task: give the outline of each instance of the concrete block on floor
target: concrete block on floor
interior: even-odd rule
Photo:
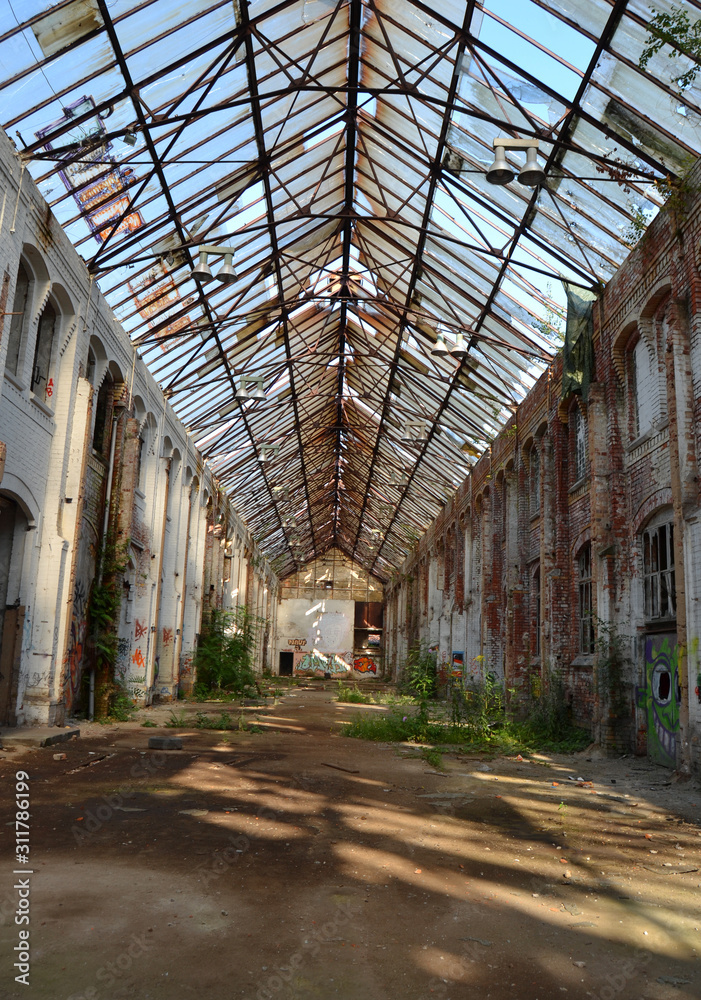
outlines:
[[[181,738],[171,737],[162,737],[154,736],[149,738],[149,742],[148,743],[149,749],[170,750],[179,750],[183,749],[183,742]]]

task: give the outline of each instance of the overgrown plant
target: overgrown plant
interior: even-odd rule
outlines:
[[[620,632],[616,624],[594,616],[596,665],[596,693],[600,702],[608,706],[610,717],[616,719],[624,717],[628,711],[630,703],[630,681],[627,675],[631,665],[630,652],[631,636]]]
[[[230,611],[212,610],[204,621],[200,638],[194,657],[197,681],[195,691],[197,695],[227,693],[242,694],[257,691],[257,683],[253,668],[253,656],[260,636],[267,624],[267,620],[254,614],[244,605],[239,605]]]
[[[88,632],[94,656],[96,682],[95,689],[95,717],[99,719],[107,717],[118,718],[126,712],[126,700],[133,709],[133,705],[124,686],[115,681],[114,675],[117,657],[118,641],[117,633],[122,601],[121,582],[128,558],[129,541],[117,543],[111,530],[106,538],[98,555],[98,573],[91,590],[87,611]]]
[[[454,685],[451,691],[451,722],[454,727],[466,726],[477,736],[488,736],[491,730],[503,724],[506,720],[506,705],[504,695],[504,686],[491,671],[487,671],[482,679],[470,681],[466,687]]]
[[[701,69],[701,19],[691,21],[686,10],[673,6],[669,12],[659,11],[652,8],[653,16],[648,25],[648,34],[647,43],[641,54],[638,64],[643,70],[654,55],[662,49],[665,44],[669,45],[668,59],[678,59],[682,54],[690,59],[692,65],[679,76],[676,81],[679,90],[683,91],[692,85]]]

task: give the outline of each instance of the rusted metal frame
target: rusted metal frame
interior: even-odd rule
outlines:
[[[586,247],[591,253],[595,253],[603,259],[608,261],[613,268],[617,268],[618,262],[610,258],[608,254],[601,250],[590,245],[586,239],[580,238],[576,231],[572,229],[571,225],[566,218],[557,200],[553,195],[549,187],[546,182],[543,186],[549,195],[562,222],[562,227],[577,245],[595,280],[597,279],[597,273],[593,265],[590,261],[584,248]],[[551,216],[549,219],[557,225],[557,219]],[[618,241],[623,245],[622,240]],[[547,219],[547,213],[544,213]]]
[[[217,38],[208,41],[170,63],[165,67],[144,78],[134,90],[136,92],[161,79],[163,75],[171,73],[208,52],[213,48],[231,40],[244,29],[240,27],[232,31],[230,30]],[[88,114],[84,114],[71,120],[71,126],[64,126],[57,135],[67,132],[122,100],[133,98],[133,94],[126,88],[122,91],[101,102]],[[247,25],[269,17],[273,17],[287,8],[296,4],[299,0],[282,0],[275,7],[247,22]],[[53,95],[44,102],[32,108],[34,112],[74,89],[77,84],[73,84],[59,95]],[[34,148],[41,148],[42,141],[29,145],[22,153],[26,154],[33,152]],[[16,123],[20,118],[10,121],[7,128]],[[94,74],[85,80],[91,79]]]
[[[476,51],[474,45],[469,46],[473,58],[480,70],[484,84],[491,92],[494,99],[504,114],[506,128],[513,130],[519,128],[510,122],[508,108],[505,107],[498,90],[505,95],[508,100],[530,124],[536,134],[542,134],[542,130],[539,126],[537,117],[532,114],[515,96],[507,85],[502,81],[496,68],[488,65],[487,61]],[[474,79],[478,79],[477,74]]]
[[[472,215],[479,215],[468,210],[468,206],[461,201],[451,187],[445,183],[446,179],[445,173],[443,179],[444,181],[443,188],[449,199],[457,206],[461,213],[469,224],[477,232],[478,237],[482,239],[485,248],[484,255],[496,255],[498,252],[498,248],[492,246],[486,234],[482,232],[480,226]],[[469,235],[466,229],[465,231],[466,239]],[[458,225],[457,220],[453,220]],[[461,224],[460,228],[463,228]]]
[[[540,356],[542,360],[549,363],[553,357],[542,357],[539,345],[524,334],[517,331],[495,313],[491,314],[495,322],[502,326],[525,345],[522,349],[505,341],[501,341],[493,335],[485,338],[496,346],[501,346],[530,358],[534,355]],[[460,296],[462,301],[467,301],[479,310],[482,306],[477,300],[463,290],[451,279],[450,274],[457,273],[452,270],[448,273],[442,271],[436,266],[428,266],[424,272],[426,278],[437,279],[441,281],[453,290],[456,294]],[[508,293],[503,293],[508,300],[521,308],[525,308]],[[434,283],[433,287],[437,294],[442,294]],[[457,259],[456,265],[461,262]],[[459,325],[464,329],[464,324]]]
[[[133,90],[129,68],[124,59],[114,27],[111,23],[110,17],[105,0],[98,0],[98,5],[104,20],[108,34],[125,81],[128,87]],[[170,207],[174,224],[182,242],[184,236],[176,208],[172,201],[165,179],[157,162],[157,155],[149,136],[146,136],[146,141],[153,159],[155,169],[162,187],[164,196]],[[140,104],[137,104],[133,96],[132,97],[137,117],[143,124],[143,115]],[[232,395],[235,391],[234,384],[225,358],[224,367],[227,372],[232,389]],[[221,344],[215,331],[214,335],[221,352]],[[205,299],[204,304],[205,312],[209,313],[209,308]]]
[[[561,146],[563,136],[567,136],[570,130],[567,124],[574,116],[580,117],[597,130],[627,149],[637,159],[643,160],[663,177],[670,173],[669,169],[643,150],[637,147],[618,132],[587,112],[582,105],[582,97],[591,81],[593,70],[590,65],[583,78],[575,98],[571,101],[567,100],[543,82],[538,80],[523,68],[514,63],[502,53],[498,53],[479,39],[474,39],[475,46],[501,62],[509,69],[521,75],[524,79],[538,87],[545,93],[557,100],[570,110],[557,137],[548,138],[548,142],[552,143],[555,149]],[[600,56],[605,47],[600,43],[595,51]],[[615,9],[627,0],[616,0]],[[555,161],[551,154],[550,165]]]
[[[561,262],[566,268],[579,274],[587,283],[580,287],[591,289],[592,284],[588,274],[581,267],[577,262],[561,253],[560,249],[548,244],[535,232],[528,230],[527,236],[534,244],[550,256]],[[480,204],[496,218],[511,229],[512,233],[508,240],[513,241],[518,224],[515,219],[505,215],[503,211],[496,203],[492,204],[483,201],[478,192],[472,191],[462,182],[452,174],[451,181],[476,203]],[[497,259],[504,261],[504,254],[497,254]],[[551,271],[540,272],[549,277]],[[512,266],[527,266],[520,263]],[[525,211],[524,218],[529,214]]]
[[[481,301],[474,299],[461,288],[453,283],[447,273],[440,270],[437,265],[428,264],[424,269],[436,274],[446,284],[453,287],[455,292],[463,299],[468,301],[478,309],[481,309]],[[529,341],[521,334],[517,334],[520,338],[525,339],[527,344],[532,344],[532,347],[523,350],[523,355],[530,356],[539,354],[538,346]],[[384,238],[390,243],[395,242],[388,236],[384,234]],[[505,343],[501,345],[517,351],[517,348],[511,348],[513,346]],[[495,317],[498,323],[502,323],[499,317]],[[428,231],[427,236],[433,236],[432,232]],[[457,259],[456,264],[461,263]],[[402,307],[396,306],[395,308],[399,309]]]
[[[658,134],[662,135],[669,141],[682,148],[695,158],[699,156],[698,150],[684,142],[680,135],[676,135],[670,132],[659,123],[651,119],[645,112],[644,108],[631,105],[623,96],[616,94],[607,87],[592,78],[591,87],[599,91],[611,100],[615,101],[642,121]],[[698,106],[694,110],[698,115]]]
[[[459,39],[459,30],[455,29],[453,37],[449,39],[437,48],[429,43],[425,38],[421,38],[408,29],[406,25],[397,21],[386,11],[381,12],[374,6],[376,17],[376,21],[385,42],[386,50],[391,57],[396,69],[399,65],[399,58],[394,50],[394,44],[389,38],[382,22],[387,21],[398,31],[417,41],[426,50],[426,54],[416,63],[408,66],[408,72],[418,71],[422,65],[433,59],[429,64],[422,69],[415,81],[408,82],[400,69],[398,75],[404,82],[408,94],[419,96],[416,92],[423,80],[428,78],[440,61],[447,58],[446,54],[456,43]],[[384,47],[379,37],[371,35],[369,39],[371,44],[377,46],[380,50]]]
[[[51,55],[26,67],[8,79],[3,79],[0,85],[0,92],[20,82],[27,77],[42,70],[55,60],[69,54],[74,50],[98,37],[106,30],[104,26],[92,30]],[[48,103],[52,103],[65,94],[82,86],[88,81],[95,78],[97,72],[93,71],[89,76],[83,78],[76,84],[63,89],[58,95],[53,94],[49,100],[43,102],[38,108],[32,107],[31,111],[36,111]],[[99,74],[115,67],[116,62],[105,66],[95,67]],[[15,119],[10,121],[6,127],[16,124],[19,119]],[[46,16],[46,10],[42,16]],[[0,38],[0,42],[4,39]]]
[[[207,68],[187,91],[180,96],[178,103],[187,97],[194,94],[197,88],[201,86],[201,81],[206,74],[212,74],[212,79],[202,90],[191,112],[196,114],[200,106],[216,83],[222,79],[223,74],[227,71],[227,67],[236,56],[243,39],[239,37],[223,52],[212,62],[210,62]],[[175,129],[172,137],[164,152],[160,157],[161,162],[165,159],[192,119],[185,119]],[[160,137],[159,142],[162,142],[164,137]]]
[[[512,24],[498,16],[495,12],[490,9],[485,7],[484,12],[487,16],[512,32],[523,40],[531,44],[542,53],[548,55],[555,61],[568,69],[577,76],[582,77],[582,71],[572,63],[570,63],[560,55]]]
[[[335,43],[342,38],[345,33],[344,26],[337,35],[329,40],[328,36],[335,21],[344,4],[341,0],[336,3],[335,9],[328,15],[328,22],[316,44],[310,52],[306,52],[299,58],[293,56],[282,48],[287,39],[300,33],[300,28],[279,39],[271,39],[257,26],[252,27],[252,31],[261,45],[261,49],[269,55],[272,61],[278,65],[280,71],[288,77],[292,86],[299,92],[307,89],[307,81],[311,80],[320,87],[324,86],[316,73],[312,74],[310,68],[318,57],[322,49]],[[287,70],[291,65],[302,71],[302,80],[296,80]],[[338,67],[339,62],[331,67],[324,66],[321,73],[327,73]],[[285,63],[273,53],[278,52],[284,57]],[[266,78],[262,78],[259,84],[264,84]],[[302,59],[307,62],[306,68],[302,64]]]
[[[425,158],[420,149],[412,145],[396,132],[383,122],[375,119],[368,122],[368,141],[376,143],[381,149],[384,141],[386,150],[394,155],[398,149],[404,154],[401,160],[409,168],[419,172],[420,168],[414,165],[419,163],[424,170],[430,165],[431,159],[428,153]],[[393,112],[399,117],[413,124],[412,117],[405,113],[403,109],[397,106],[392,106]],[[431,131],[431,138],[438,142],[438,137]],[[424,134],[428,133],[428,128],[424,125],[422,130]],[[430,107],[431,113],[436,114],[435,108]],[[372,158],[371,153],[367,152],[368,158]],[[408,95],[400,95],[406,99]]]
[[[242,0],[241,7],[242,25],[245,31],[245,57],[251,95],[251,105],[254,128],[261,166],[267,161],[267,156],[256,70],[256,64],[251,35],[251,23],[249,17],[248,0]],[[275,257],[274,267],[280,300],[284,298],[284,286],[278,255],[274,208],[269,176],[264,170],[263,181],[269,224],[270,243]],[[300,453],[300,460],[306,498],[308,507],[310,502],[305,465],[293,371],[290,368],[290,386],[292,390],[292,401],[295,427]],[[285,351],[289,361],[291,354],[287,312],[283,310],[281,314]],[[309,513],[312,544],[315,547],[314,525]]]

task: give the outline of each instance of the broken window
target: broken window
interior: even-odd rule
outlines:
[[[574,458],[574,479],[576,483],[585,476],[587,469],[588,447],[588,431],[586,418],[579,408],[575,407],[573,414],[573,436]]]
[[[674,554],[674,524],[669,521],[653,527],[648,527],[643,533],[643,564],[645,617],[647,621],[676,618],[676,600]]]

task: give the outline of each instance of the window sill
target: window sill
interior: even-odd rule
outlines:
[[[53,420],[54,416],[54,410],[51,408],[35,394],[31,392],[31,402],[44,414],[48,417]]]
[[[536,512],[530,514],[530,523],[532,524],[540,520],[541,515],[541,511],[537,510]]]
[[[578,654],[571,663],[571,667],[593,667],[595,658],[594,654]]]
[[[641,434],[627,445],[626,451],[630,453],[650,440],[667,429],[669,425],[668,418],[654,424],[647,430]]]
[[[5,370],[4,375],[5,379],[16,389],[21,393],[26,393],[26,385],[16,376],[6,371]]]
[[[586,476],[581,477],[569,488],[568,493],[570,495],[576,492],[588,483],[589,479],[589,475],[584,475]]]

